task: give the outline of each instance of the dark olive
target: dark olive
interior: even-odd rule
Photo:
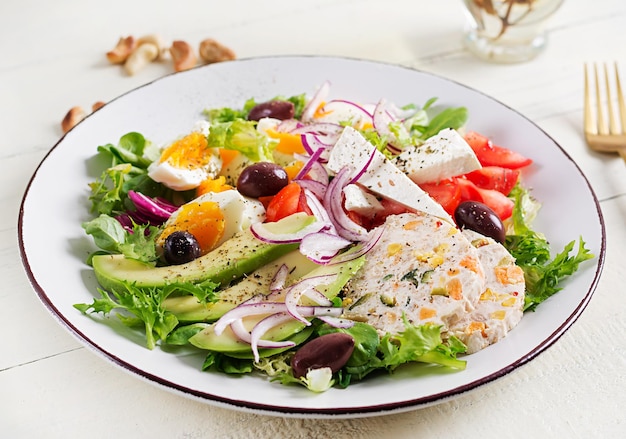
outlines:
[[[336,332],[323,335],[310,341],[298,350],[292,358],[291,363],[294,377],[299,378],[305,376],[309,370],[311,370],[329,367],[333,373],[336,372],[344,366],[350,357],[354,349],[355,343],[354,338],[349,334],[340,332]]]
[[[288,175],[284,168],[276,164],[267,162],[259,162],[246,167],[241,173],[237,181],[237,190],[244,196],[255,198],[274,195],[280,191],[284,187],[288,184]]]
[[[454,218],[459,228],[465,228],[476,232],[493,239],[500,243],[505,242],[505,229],[501,219],[490,207],[482,203],[474,201],[465,201],[458,205],[454,213]]]
[[[186,231],[175,231],[166,237],[164,245],[164,256],[166,261],[170,264],[177,265],[192,261],[201,255],[201,250],[197,239],[190,233]]]
[[[258,121],[263,118],[267,117],[282,120],[290,119],[294,117],[295,109],[294,105],[291,101],[277,100],[272,100],[255,105],[250,111],[248,115],[248,120],[254,121]]]

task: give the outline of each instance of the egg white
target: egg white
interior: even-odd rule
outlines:
[[[188,203],[200,204],[209,201],[217,203],[224,214],[225,222],[224,234],[217,244],[218,246],[239,232],[249,227],[252,223],[261,222],[265,219],[265,209],[262,203],[255,199],[245,197],[234,189],[221,192],[211,192],[204,194]],[[182,210],[182,206],[178,210],[174,212],[168,220],[166,226],[175,222],[179,212]]]
[[[207,164],[203,166],[194,168],[178,167],[174,166],[168,161],[160,162],[157,158],[148,168],[148,176],[155,181],[163,184],[172,190],[183,191],[193,189],[198,187],[203,180],[215,178],[220,172],[222,165],[222,161],[218,151],[215,149],[211,155]],[[207,135],[211,125],[206,121],[198,121],[194,127],[194,131],[202,134]]]

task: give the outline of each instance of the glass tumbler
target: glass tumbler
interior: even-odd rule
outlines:
[[[564,0],[463,0],[467,15],[467,23],[465,33],[465,43],[469,50],[480,58],[491,62],[512,63],[528,61],[536,57],[545,48],[547,36],[545,27],[549,18],[561,5]]]

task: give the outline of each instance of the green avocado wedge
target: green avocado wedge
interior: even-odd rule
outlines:
[[[240,232],[212,251],[188,263],[177,265],[155,267],[136,260],[128,259],[121,255],[97,255],[92,258],[92,265],[98,282],[107,291],[124,291],[123,283],[130,283],[138,287],[159,287],[178,282],[199,283],[205,281],[215,282],[223,287],[251,272],[298,248],[298,244],[270,244],[257,239],[248,228]],[[305,214],[301,215],[296,214],[275,223],[277,227],[298,231],[315,221],[314,217]]]
[[[189,338],[189,343],[199,348],[223,353],[240,358],[249,358],[252,354],[251,348],[249,344],[240,340],[228,326],[219,336],[213,330],[214,325],[210,325]],[[336,297],[346,283],[363,265],[365,260],[364,256],[341,263],[319,266],[304,276],[300,280],[331,274],[337,275],[333,282],[325,285],[319,285],[315,288],[330,299]],[[292,337],[304,330],[310,328],[303,323],[294,319],[270,329],[261,337],[265,340],[275,341],[290,340],[295,341]],[[253,315],[242,319],[245,326],[249,331],[267,315]]]
[[[163,301],[163,308],[175,315],[180,322],[199,322],[216,320],[232,308],[258,294],[270,294],[270,285],[280,267],[285,265],[289,271],[288,283],[305,275],[316,268],[317,264],[308,259],[297,250],[284,255],[248,274],[235,284],[220,291],[217,302],[201,303],[194,295],[171,296]]]

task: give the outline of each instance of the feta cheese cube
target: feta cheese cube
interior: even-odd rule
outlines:
[[[362,188],[355,184],[350,184],[345,187],[343,191],[345,198],[344,207],[349,211],[353,211],[361,215],[368,216],[374,215],[376,213],[385,209],[375,196],[367,192]]]
[[[338,140],[331,150],[327,167],[333,172],[338,173],[345,165],[357,170],[364,165],[373,152],[374,156],[367,169],[357,182],[370,191],[381,196],[398,202],[413,210],[425,212],[455,224],[452,219],[443,208],[379,151],[359,132],[353,128],[346,127]]]
[[[438,182],[444,179],[464,174],[482,167],[472,149],[457,131],[449,128],[441,131],[436,135],[428,139],[423,145],[406,147],[402,152],[391,161],[417,184],[434,182]]]

